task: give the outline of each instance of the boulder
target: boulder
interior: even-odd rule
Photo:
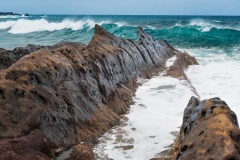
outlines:
[[[181,127],[179,136],[177,141],[175,147],[174,159],[179,160],[191,160],[189,159],[200,160],[206,159],[211,160],[236,160],[240,159],[240,131],[238,123],[237,117],[233,111],[229,107],[226,103],[219,98],[213,98],[199,102],[195,97],[192,97],[189,102],[184,112],[183,123]]]

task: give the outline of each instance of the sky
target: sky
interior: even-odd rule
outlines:
[[[0,0],[0,12],[5,12],[10,11],[22,14],[26,13],[33,14],[67,14],[96,15],[100,14],[101,15],[240,15],[240,0]]]

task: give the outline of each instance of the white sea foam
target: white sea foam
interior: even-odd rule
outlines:
[[[12,15],[8,15],[6,16],[0,16],[0,19],[13,18],[20,18],[20,16],[14,15],[16,16]]]
[[[126,23],[120,22],[116,22],[113,24],[115,24],[119,27],[126,26]]]
[[[187,27],[192,26],[193,28],[193,26],[197,27],[198,30],[202,32],[209,32],[212,28],[221,29],[229,29],[233,30],[240,31],[240,26],[234,26],[224,25],[211,23],[210,21],[200,20],[201,19],[197,19],[190,21],[187,25],[183,25],[179,23],[177,23],[173,26],[169,28],[178,27]],[[219,23],[222,21],[215,21],[213,22],[217,23],[215,22]]]
[[[238,58],[227,57],[225,54],[221,54],[217,55],[209,54],[209,56],[204,58],[197,58],[200,63],[200,66],[190,66],[186,73],[187,76],[193,85],[196,89],[201,98],[202,99],[206,99],[214,97],[218,97],[225,101],[236,114],[239,119],[240,115],[240,101],[239,97],[240,93],[240,73],[239,75],[240,67],[240,62]]]
[[[173,64],[175,61],[177,57],[175,56],[174,56],[170,58],[166,61],[166,68],[168,68],[173,65]]]
[[[125,115],[129,120],[125,122],[126,125],[114,127],[100,139],[100,142],[94,149],[95,154],[97,159],[105,159],[110,158],[120,160],[125,160],[129,159],[134,160],[145,160],[157,157],[160,152],[166,149],[165,147],[173,143],[174,136],[169,133],[173,131],[178,131],[182,121],[183,112],[190,98],[194,94],[191,90],[188,82],[169,77],[166,77],[159,75],[140,86],[136,93],[136,97],[134,98],[135,104],[131,106],[129,114]],[[131,149],[123,149],[123,146],[133,148]]]
[[[88,30],[94,28],[95,24],[97,24],[101,25],[105,23],[111,23],[107,21],[96,22],[92,20],[83,20],[75,21],[66,19],[60,22],[48,22],[46,19],[42,18],[43,19],[33,20],[23,19],[19,19],[15,21],[12,21],[0,22],[0,29],[5,29],[9,28],[9,31],[7,32],[14,34],[22,34],[34,32],[49,31],[53,31],[65,29],[80,30],[84,28],[88,28]],[[119,27],[125,24],[118,22],[114,23],[119,26]]]
[[[164,147],[172,143],[174,137],[168,133],[175,131],[179,131],[179,127],[182,122],[183,111],[190,97],[195,95],[191,92],[188,82],[179,80],[169,77],[162,77],[161,75],[148,81],[142,86],[140,86],[136,93],[135,104],[131,106],[130,112],[126,116],[129,120],[125,122],[125,125],[114,127],[100,139],[100,143],[94,148],[95,155],[97,155],[97,159],[104,159],[109,158],[123,160],[129,159],[138,160],[142,160],[154,158],[159,153],[165,149]],[[240,117],[240,103],[239,99],[240,91],[240,73],[239,75],[240,68],[239,57],[237,56],[239,53],[232,57],[226,55],[223,50],[217,50],[216,48],[208,49],[199,49],[189,50],[187,49],[183,50],[196,57],[200,64],[196,66],[190,66],[186,73],[187,76],[197,91],[200,96],[201,100],[215,97],[219,97],[226,102],[235,113]],[[172,65],[175,57],[173,57],[166,62],[168,66]],[[125,151],[122,146],[133,148]]]
[[[223,21],[214,20],[214,22],[221,23]]]
[[[195,26],[199,27],[199,31],[200,30],[203,32],[209,32],[212,28],[221,29],[228,29],[240,31],[240,26],[233,26],[235,27],[225,25],[215,24],[212,23],[207,21],[201,20],[192,20],[189,24],[189,26]]]
[[[144,29],[148,29],[155,30],[156,28],[156,27],[148,25],[145,27],[144,28]]]

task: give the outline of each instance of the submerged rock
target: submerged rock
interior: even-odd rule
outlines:
[[[240,159],[240,131],[236,115],[229,107],[226,103],[219,98],[214,98],[200,102],[194,97],[192,97],[189,102],[184,112],[183,123],[180,130],[179,138],[177,141],[176,146],[175,155],[174,159],[179,160],[186,160],[190,159],[199,160],[207,159],[216,160],[236,160]]]

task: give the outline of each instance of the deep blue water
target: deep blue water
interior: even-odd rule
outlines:
[[[6,16],[0,16],[0,48],[13,49],[14,47],[23,46],[30,44],[51,45],[63,40],[80,42],[88,44],[92,37],[94,32],[94,26],[96,23],[102,26],[110,32],[118,36],[135,40],[137,40],[137,35],[136,30],[138,26],[142,27],[156,39],[167,39],[171,45],[178,48],[191,49],[195,49],[199,48],[220,50],[225,53],[231,55],[240,53],[240,16],[118,16],[87,16],[79,15],[81,16],[71,15],[33,15],[30,17]]]

